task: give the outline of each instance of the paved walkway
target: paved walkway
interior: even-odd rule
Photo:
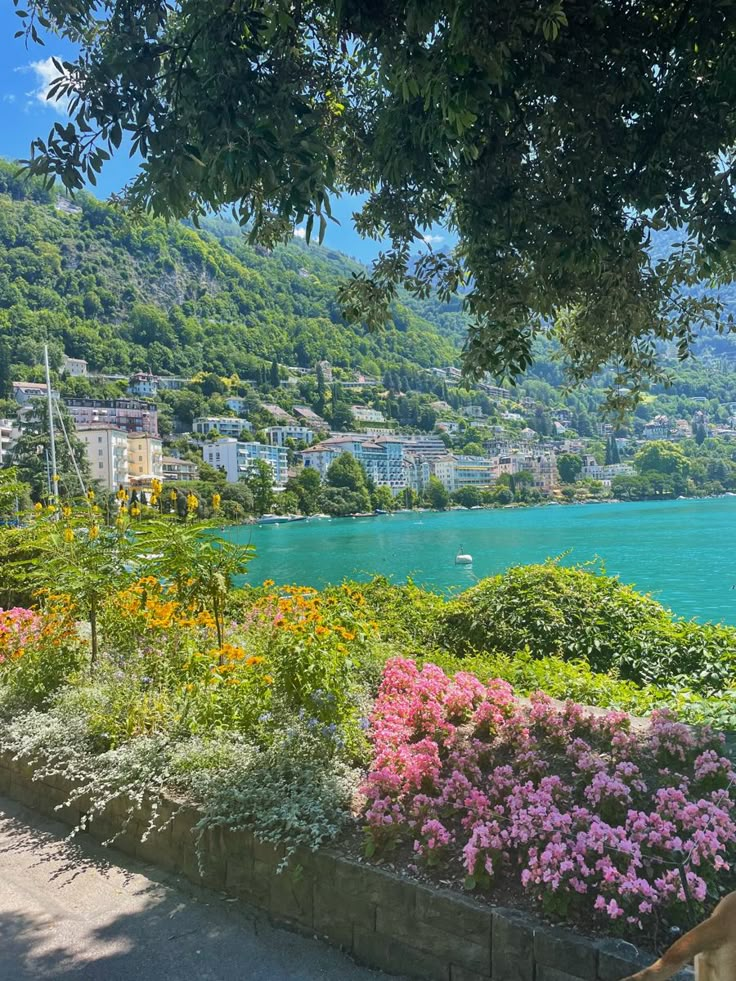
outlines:
[[[64,842],[65,826],[37,815],[14,802],[0,796],[0,980],[5,981],[35,981],[48,978],[75,981],[294,981],[387,981],[386,976],[356,966],[349,958],[317,941],[271,927],[262,916],[238,903],[105,849],[85,837]]]

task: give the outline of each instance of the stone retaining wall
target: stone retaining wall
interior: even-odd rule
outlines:
[[[200,816],[194,807],[177,812],[168,826],[141,843],[140,836],[149,816],[143,813],[114,844],[119,851],[179,874],[199,885],[225,892],[267,913],[273,921],[319,937],[348,951],[357,961],[388,972],[433,981],[617,981],[651,962],[652,957],[641,958],[632,945],[615,940],[594,941],[569,930],[553,928],[520,911],[488,906],[453,892],[430,888],[372,866],[361,864],[329,850],[297,853],[286,872],[276,873],[283,853],[256,841],[250,833],[218,829],[207,832],[204,842],[204,868],[200,874],[192,831]],[[71,783],[59,777],[33,781],[33,768],[0,753],[0,793],[74,826],[81,821],[83,804],[54,810],[68,798]],[[112,836],[127,814],[128,804],[122,798],[89,825],[88,832],[101,842]],[[165,804],[159,811],[164,819],[176,811],[175,805]],[[693,978],[689,971],[677,976],[682,981]]]

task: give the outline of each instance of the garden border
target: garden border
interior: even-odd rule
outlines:
[[[203,840],[204,867],[200,871],[193,830],[201,815],[196,808],[165,802],[158,809],[160,819],[172,818],[164,829],[140,841],[151,814],[141,810],[114,844],[119,851],[183,876],[195,884],[227,893],[267,913],[273,922],[318,937],[347,951],[355,960],[370,967],[432,981],[616,981],[652,962],[652,956],[642,957],[634,946],[621,940],[593,940],[568,929],[552,927],[533,916],[517,910],[489,906],[449,890],[436,889],[324,849],[314,853],[300,848],[287,871],[276,874],[284,852],[254,839],[252,833],[219,828],[206,831]],[[0,793],[75,827],[84,818],[84,800],[61,808],[75,785],[60,775],[37,777],[32,766],[8,752],[0,753]],[[125,821],[130,803],[120,797],[88,825],[87,831],[100,842],[112,837]],[[693,973],[688,969],[677,975],[677,981],[691,981]]]

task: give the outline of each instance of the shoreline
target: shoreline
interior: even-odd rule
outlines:
[[[393,511],[379,510],[371,512],[360,512],[343,515],[329,515],[322,512],[308,515],[294,514],[279,515],[270,514],[259,517],[251,517],[238,522],[233,522],[223,526],[223,530],[230,527],[255,526],[264,526],[320,520],[325,521],[386,517],[402,514],[447,514],[457,512],[499,511],[510,510],[530,510],[551,507],[575,507],[592,505],[635,504],[658,504],[691,501],[721,500],[736,497],[736,493],[728,492],[717,495],[699,495],[671,497],[633,499],[617,498],[591,498],[586,500],[572,501],[551,499],[535,502],[514,502],[503,505],[497,504],[477,505],[469,507],[458,505],[440,509],[428,507],[414,508],[399,508]]]

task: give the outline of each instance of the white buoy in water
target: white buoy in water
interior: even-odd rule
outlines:
[[[473,560],[472,555],[459,551],[455,558],[455,564],[466,565],[472,564]]]

